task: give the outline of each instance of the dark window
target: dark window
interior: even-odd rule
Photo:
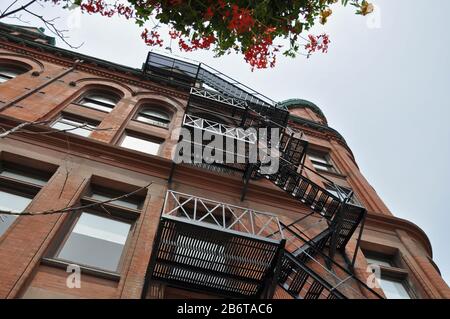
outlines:
[[[94,91],[88,93],[81,99],[79,103],[84,106],[105,112],[111,112],[116,105],[120,98],[116,95],[112,93],[104,91]]]
[[[166,128],[169,126],[171,118],[169,114],[163,111],[157,110],[156,108],[152,107],[143,107],[138,113],[136,117],[136,120],[142,122]]]
[[[19,75],[24,73],[28,71],[26,69],[14,66],[4,66],[0,65],[0,83],[2,83],[14,78]]]

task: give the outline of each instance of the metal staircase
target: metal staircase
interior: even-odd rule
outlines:
[[[279,227],[270,234],[254,233],[255,224],[252,232],[246,232],[250,226],[237,227],[239,223],[231,223],[231,228],[223,215],[223,222],[212,227],[204,224],[204,220],[188,215],[179,201],[178,209],[184,212],[184,218],[170,216],[163,211],[158,234],[148,272],[148,280],[161,281],[175,286],[188,287],[230,297],[270,298],[276,283],[293,298],[308,299],[341,299],[355,296],[381,298],[377,293],[369,288],[348,269],[334,260],[336,253],[345,254],[345,247],[366,216],[365,208],[349,204],[351,194],[340,193],[337,184],[338,197],[306,177],[304,164],[308,143],[301,133],[288,127],[289,111],[268,98],[217,71],[202,64],[198,65],[150,52],[144,70],[146,74],[169,80],[189,90],[190,95],[182,125],[193,133],[200,131],[222,135],[235,141],[258,146],[262,144],[276,148],[276,155],[280,158],[277,172],[263,173],[260,161],[250,163],[248,149],[240,155],[242,162],[230,164],[220,161],[214,165],[224,166],[242,173],[244,183],[241,200],[244,198],[251,180],[261,178],[267,179],[301,204],[309,207],[314,215],[325,220],[327,227],[311,239],[300,228],[297,222],[286,225],[277,220]],[[253,250],[268,258],[256,267],[246,256],[253,254]],[[248,128],[278,128],[277,136],[272,136],[270,130],[265,137],[256,132],[252,133]],[[227,120],[232,125],[205,118],[200,114],[211,114]],[[208,146],[203,143],[191,142],[195,150],[204,151]],[[241,217],[233,214],[239,222]],[[222,254],[226,261],[220,259]]]

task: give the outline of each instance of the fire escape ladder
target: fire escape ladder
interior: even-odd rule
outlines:
[[[367,213],[366,209],[362,207],[348,203],[343,203],[338,214],[336,214],[332,222],[330,227],[333,231],[330,242],[330,257],[333,258],[336,251],[344,251],[347,244],[353,235],[354,233],[365,217]]]
[[[344,299],[352,297],[363,298],[382,298],[379,294],[369,287],[355,276],[352,272],[335,261],[323,251],[331,244],[332,237],[335,233],[334,228],[331,226],[318,234],[315,238],[310,239],[294,224],[286,225],[281,223],[286,240],[281,272],[278,282],[280,286],[284,289],[294,298],[311,299]]]
[[[321,251],[324,249],[332,235],[332,229],[327,228],[311,240],[299,248],[292,252],[292,255],[298,260],[305,263],[319,251]]]
[[[298,201],[326,219],[328,227],[313,238],[304,239],[304,233],[294,225],[284,226],[276,216],[230,205],[215,202],[210,211],[206,208],[212,201],[189,195],[168,191],[149,265],[146,286],[151,281],[161,282],[172,286],[212,293],[223,297],[240,298],[271,298],[277,281],[293,298],[316,299],[321,298],[342,299],[357,293],[354,284],[361,286],[376,297],[381,297],[360,281],[349,271],[334,261],[335,252],[345,252],[346,245],[366,215],[366,209],[351,204],[340,195],[336,196],[304,175],[306,153],[308,145],[301,132],[297,132],[288,127],[289,111],[263,95],[217,71],[205,65],[182,61],[150,52],[143,72],[166,81],[173,81],[191,91],[182,125],[194,132],[205,131],[233,139],[234,143],[242,142],[248,145],[269,147],[280,158],[277,172],[267,172],[261,161],[250,163],[248,149],[243,155],[235,154],[246,160],[228,166],[243,173],[244,186],[240,200],[244,199],[250,179],[264,177]],[[175,200],[177,209],[166,210],[169,196],[188,198]],[[200,202],[209,212],[203,217],[196,216],[196,207]],[[205,111],[220,116],[217,122],[197,115]],[[208,145],[191,140],[194,149],[203,151]],[[248,128],[267,128],[267,136],[261,136],[259,132],[251,132]],[[293,245],[284,237],[282,226],[297,243]],[[193,215],[187,213],[185,204],[194,202]],[[219,218],[214,217],[218,207],[224,210]],[[347,275],[343,278],[337,276],[334,269]],[[270,224],[276,224],[270,231],[265,227]],[[277,137],[270,128],[278,128]],[[278,234],[281,238],[274,238],[273,234]],[[235,127],[224,122],[235,123]],[[267,223],[261,222],[266,217]],[[361,226],[358,243],[361,237]],[[328,249],[328,255],[323,252]]]
[[[289,252],[285,251],[282,262],[281,274],[278,281],[281,287],[289,293],[294,299],[346,299],[346,297],[326,281],[318,274],[299,260]]]
[[[247,172],[247,176],[252,176],[255,174],[260,174],[303,204],[310,206],[312,210],[330,220],[333,218],[340,208],[341,203],[340,199],[329,192],[292,168],[291,164],[285,161],[280,161],[279,169],[276,173],[270,174],[264,174],[261,168],[261,164],[253,165],[247,169],[252,170],[256,170],[256,172]]]

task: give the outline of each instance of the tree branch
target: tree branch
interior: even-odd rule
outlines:
[[[52,120],[44,120],[46,121],[28,122],[24,122],[9,130],[4,130],[4,132],[0,133],[0,139],[4,138],[13,133],[23,133],[39,135],[40,134],[44,135],[45,134],[51,134],[63,132],[69,132],[78,129],[86,128],[93,131],[111,131],[116,129],[110,128],[97,128],[92,126],[87,123],[75,126],[71,128],[59,130],[55,129],[47,131],[35,132],[24,130],[25,127],[32,125],[37,125],[48,124]]]
[[[101,207],[106,204],[119,200],[127,198],[134,195],[151,186],[154,183],[152,182],[145,186],[135,190],[129,193],[113,198],[105,201],[92,203],[86,205],[78,206],[70,206],[62,209],[54,210],[50,210],[34,212],[26,211],[20,212],[8,211],[0,210],[0,214],[6,216],[4,215],[21,216],[35,216],[42,215],[61,214],[65,213],[74,212],[81,210],[92,208],[99,206]]]
[[[20,11],[25,10],[31,5],[37,1],[38,0],[33,0],[24,5],[17,8],[9,12],[6,12],[19,0],[15,0],[6,8],[0,16],[0,19],[2,19],[9,16],[14,14]]]
[[[24,11],[33,16],[41,20],[48,29],[48,30],[59,38],[67,45],[71,48],[73,49],[77,49],[81,47],[84,43],[79,44],[81,45],[75,46],[69,43],[66,39],[69,38],[64,34],[69,31],[67,30],[61,30],[57,28],[54,22],[59,18],[60,17],[58,17],[51,19],[46,19],[42,16],[31,11],[25,8]]]

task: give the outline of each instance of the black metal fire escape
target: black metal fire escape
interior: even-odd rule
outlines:
[[[343,193],[336,196],[306,177],[304,162],[308,145],[302,134],[288,127],[289,111],[271,100],[221,73],[202,64],[198,65],[150,52],[144,70],[145,74],[163,82],[169,82],[189,91],[190,95],[182,125],[192,132],[205,131],[218,134],[248,146],[265,144],[276,148],[279,159],[279,169],[274,172],[264,172],[261,161],[249,163],[249,150],[245,151],[240,163],[227,164],[225,160],[214,165],[224,165],[243,174],[244,184],[242,194],[243,199],[251,179],[266,178],[300,203],[311,208],[312,212],[302,219],[286,224],[276,219],[277,228],[264,223],[256,223],[251,217],[249,224],[244,225],[231,208],[231,215],[213,213],[203,204],[206,211],[199,220],[196,215],[198,199],[194,200],[195,205],[187,210],[180,200],[192,204],[191,200],[177,199],[176,208],[168,215],[166,204],[161,216],[161,220],[148,271],[146,285],[151,281],[162,282],[174,286],[214,293],[221,296],[232,297],[270,298],[274,292],[274,283],[278,283],[292,298],[316,299],[320,298],[337,299],[352,297],[371,298],[381,297],[353,275],[351,267],[345,267],[335,261],[335,255],[346,256],[345,247],[359,226],[358,244],[362,233],[366,210],[350,203],[351,196]],[[325,221],[327,227],[310,239],[298,224],[312,214]],[[257,131],[252,132],[249,128],[279,128],[277,136],[266,135],[262,139]],[[227,120],[227,125],[201,115],[208,114]],[[203,151],[207,145],[193,141],[192,148]],[[255,233],[255,228],[262,227],[262,231]],[[210,219],[209,224],[205,223],[206,218]],[[174,211],[179,215],[173,216]]]

